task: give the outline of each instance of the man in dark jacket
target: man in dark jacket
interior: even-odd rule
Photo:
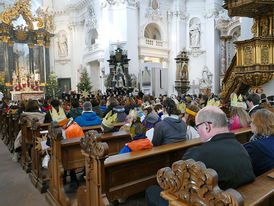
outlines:
[[[203,143],[201,145],[193,147],[187,150],[182,159],[184,160],[193,159],[196,161],[201,161],[205,164],[207,168],[212,168],[218,173],[218,184],[221,189],[225,190],[229,188],[236,188],[248,183],[254,181],[255,177],[249,155],[240,143],[235,139],[235,135],[233,133],[229,133],[227,117],[223,111],[217,107],[213,106],[208,106],[200,110],[195,119],[196,127]],[[168,201],[165,200],[159,195],[162,190],[159,186],[152,186],[146,190],[146,196],[149,206],[161,206],[168,205]]]
[[[249,107],[249,112],[248,112],[251,117],[252,115],[253,114],[258,110],[262,109],[262,107],[258,104],[260,103],[260,99],[259,95],[255,94],[251,94],[249,95],[248,95],[247,99],[248,109]]]
[[[86,126],[99,125],[101,124],[101,119],[97,116],[95,112],[92,111],[92,106],[90,102],[85,102],[83,105],[83,111],[82,115],[77,117],[74,121],[80,125],[82,127]]]
[[[187,126],[183,120],[177,115],[178,113],[177,107],[175,103],[172,99],[168,98],[163,102],[163,112],[168,114],[168,117],[165,117],[163,121],[157,123],[154,128],[154,133],[152,141],[152,144],[155,146],[163,145],[167,144],[186,140],[186,134]]]

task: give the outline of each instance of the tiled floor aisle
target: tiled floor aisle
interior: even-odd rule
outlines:
[[[28,176],[18,163],[13,162],[11,159],[11,154],[4,143],[0,139],[0,206],[49,206],[45,199],[45,195],[40,193],[32,184]]]

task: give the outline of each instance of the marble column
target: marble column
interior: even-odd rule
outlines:
[[[15,63],[13,49],[14,42],[8,42],[8,63],[9,75],[8,73],[9,77],[11,83],[12,81],[12,75],[14,70],[15,72]]]
[[[34,45],[35,44],[32,43],[28,44],[29,50],[29,58],[30,72],[28,73],[33,73],[34,75],[34,54],[33,49]]]
[[[226,59],[226,55],[227,47],[226,49],[227,45],[227,41],[226,37],[222,36],[224,37],[219,38],[221,39],[222,48],[221,49],[222,52],[221,57],[221,75],[224,75],[226,71],[227,68],[226,67],[227,63],[226,62],[227,57]]]
[[[46,74],[46,83],[49,79],[50,69],[50,62],[49,47],[50,47],[49,43],[47,44],[46,42],[45,53],[45,60]]]
[[[44,67],[44,48],[43,46],[39,46],[38,57],[39,55],[38,59],[39,57],[38,62],[39,62],[38,65],[39,65],[40,81],[41,83],[45,83]]]
[[[3,53],[4,59],[4,63],[5,79],[5,83],[10,83],[12,81],[11,78],[9,69],[9,65],[8,50],[8,42],[3,42],[3,47],[4,51]]]

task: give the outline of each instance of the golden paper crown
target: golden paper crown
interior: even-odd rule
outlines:
[[[150,102],[144,102],[142,105],[143,110],[148,108],[152,106],[148,103]]]
[[[208,99],[207,106],[215,106],[219,107],[220,105],[220,100],[215,101],[215,99],[213,98],[209,100]]]
[[[115,123],[116,123],[117,119],[117,113],[116,113],[112,115],[112,111],[108,112],[107,114],[103,119],[102,124],[105,126],[109,128],[113,128]]]
[[[186,105],[183,101],[182,103],[178,103],[177,105],[177,109],[180,111],[182,112],[180,113],[185,113],[186,107]]]
[[[231,100],[231,106],[234,107],[238,107],[245,108],[245,103],[242,101],[243,99],[241,95],[239,95],[238,99],[236,94],[233,94]]]

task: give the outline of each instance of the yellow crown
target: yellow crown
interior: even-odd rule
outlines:
[[[238,107],[245,108],[245,103],[241,101],[243,100],[241,95],[238,96],[238,98],[236,94],[233,94],[231,100],[231,106],[234,107]]]
[[[185,113],[186,107],[186,105],[183,101],[182,103],[178,103],[177,105],[177,109],[180,111],[182,112],[180,113]]]
[[[116,113],[112,115],[112,111],[108,112],[107,114],[103,119],[102,124],[105,126],[109,128],[113,128],[115,123],[116,123],[117,119],[117,113]]]
[[[208,99],[207,106],[215,106],[219,107],[220,105],[220,100],[215,101],[215,99],[213,98],[209,100]]]

